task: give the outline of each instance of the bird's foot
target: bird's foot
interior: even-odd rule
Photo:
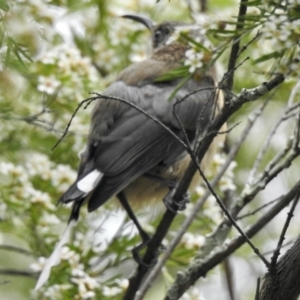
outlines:
[[[168,209],[174,213],[177,213],[177,211],[181,211],[185,209],[186,208],[186,204],[190,202],[190,194],[188,191],[184,194],[182,199],[180,201],[176,201],[174,200],[174,196],[176,189],[172,189],[166,196],[163,200],[164,203],[167,208]]]

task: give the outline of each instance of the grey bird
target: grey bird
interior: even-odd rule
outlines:
[[[136,225],[144,242],[149,238],[139,224],[131,209],[145,205],[149,205],[162,200],[182,177],[191,159],[181,143],[169,132],[162,126],[127,103],[102,98],[96,102],[91,115],[91,124],[86,147],[81,156],[77,179],[62,196],[59,200],[60,203],[74,202],[67,228],[47,262],[36,285],[36,289],[40,288],[48,279],[51,267],[59,262],[60,249],[68,240],[70,230],[79,217],[79,210],[83,204],[87,204],[88,211],[92,212],[113,197],[117,197]],[[182,77],[164,76],[183,66],[186,51],[191,47],[185,38],[176,39],[175,36],[182,27],[191,38],[200,38],[200,42],[206,40],[193,25],[180,22],[166,22],[156,25],[150,20],[144,17],[133,15],[123,16],[132,19],[145,25],[152,33],[153,54],[150,58],[131,65],[121,72],[115,81],[102,93],[107,96],[122,98],[136,105],[158,120],[171,130],[179,139],[184,140],[185,136],[181,127],[182,125],[192,146],[195,139],[197,126],[200,132],[211,122],[215,115],[223,107],[223,93],[216,88],[217,81],[215,67],[211,65],[207,70],[198,69],[191,78],[178,89],[173,97],[169,98],[182,81]],[[204,170],[216,151],[217,145],[224,140],[224,135],[218,135],[209,149],[202,163]],[[173,103],[200,88],[199,92],[192,94],[175,107],[181,125],[173,113]],[[200,182],[200,175],[196,173],[190,187],[191,192]]]

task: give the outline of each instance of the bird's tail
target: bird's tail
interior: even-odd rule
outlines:
[[[35,290],[37,290],[43,286],[48,279],[50,275],[51,268],[54,266],[59,264],[60,262],[61,249],[69,240],[71,230],[75,225],[76,224],[79,217],[79,214],[80,208],[84,200],[83,198],[82,200],[74,202],[71,214],[69,219],[68,224],[65,230],[51,255],[50,256],[47,260],[43,269],[39,277],[35,287]]]

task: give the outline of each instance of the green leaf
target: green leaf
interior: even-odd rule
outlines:
[[[181,33],[181,36],[185,38],[185,39],[201,49],[203,49],[205,51],[209,52],[210,50],[206,48],[206,47],[201,44],[197,42],[187,34],[185,33]]]
[[[273,52],[262,56],[253,62],[258,63],[259,63],[275,58],[282,57],[283,53],[279,53],[275,51]]]
[[[0,9],[5,11],[5,12],[9,11],[10,8],[8,4],[7,0],[0,0]]]
[[[181,78],[186,76],[189,74],[188,67],[189,66],[184,66],[172,70],[159,77],[154,80],[156,82],[162,82],[171,81],[175,79]]]

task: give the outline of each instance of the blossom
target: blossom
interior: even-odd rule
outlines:
[[[60,85],[60,82],[53,76],[47,77],[43,76],[39,76],[38,79],[38,83],[39,81],[37,88],[40,92],[43,92],[50,95],[54,94],[57,89]]]
[[[76,177],[76,172],[68,165],[58,164],[55,169],[51,170],[50,174],[51,178],[51,183],[52,181],[53,186],[57,187],[58,191],[62,192],[66,190],[69,186],[69,185],[75,181]]]
[[[193,49],[188,49],[185,54],[186,58],[184,65],[189,66],[189,71],[190,73],[194,73],[196,70],[197,69],[202,67],[203,66],[203,62],[204,54],[201,52],[195,52],[195,50]]]
[[[112,287],[104,286],[102,290],[104,296],[108,297],[115,296],[121,293],[122,291],[123,290],[119,287]]]
[[[31,203],[38,204],[40,204],[51,210],[54,210],[55,208],[56,207],[52,204],[51,199],[48,193],[42,192],[33,188],[29,188],[28,190]]]
[[[43,257],[39,257],[37,261],[38,262],[32,263],[29,267],[30,269],[37,272],[41,271],[44,267],[47,260],[46,258],[42,256]]]
[[[203,245],[205,241],[205,237],[201,235],[193,234],[189,232],[186,232],[183,236],[181,242],[187,250],[188,249],[199,248]]]
[[[38,176],[45,180],[49,179],[51,175],[50,171],[53,164],[49,159],[49,157],[43,154],[39,153],[30,153],[30,155],[26,156],[26,164],[25,162],[26,169],[30,176]]]
[[[77,285],[78,287],[79,297],[80,295],[81,299],[89,299],[95,297],[96,294],[94,290],[100,287],[100,285],[96,279],[89,276],[89,275],[82,271],[80,274],[78,273],[79,276],[75,277],[72,277],[71,281]]]

